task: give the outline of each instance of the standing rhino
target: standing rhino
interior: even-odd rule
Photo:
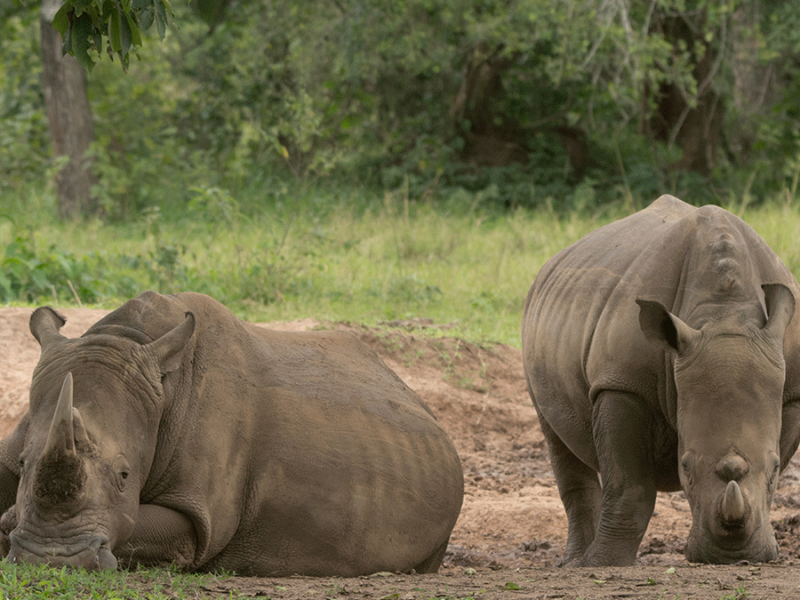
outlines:
[[[691,508],[693,522],[686,549],[687,560],[694,562],[730,563],[743,560],[761,562],[777,559],[778,549],[768,515],[780,469],[788,463],[800,441],[800,326],[792,319],[799,285],[767,244],[743,221],[717,206],[695,208],[671,196],[662,196],[646,209],[601,228],[554,256],[540,271],[527,297],[522,324],[523,361],[528,388],[540,419],[569,526],[563,565],[632,565],[653,511],[657,491],[684,490]]]
[[[380,571],[437,571],[462,504],[463,474],[456,450],[427,407],[377,356],[351,335],[338,332],[291,333],[272,331],[243,322],[210,297],[192,293],[164,296],[148,291],[99,321],[80,338],[67,339],[58,332],[65,320],[49,307],[35,310],[29,324],[43,351],[32,378],[29,410],[12,433],[0,442],[0,507],[8,561],[103,568],[141,564],[155,566],[174,564],[186,570],[229,570],[245,575],[282,576],[294,574],[352,576]]]

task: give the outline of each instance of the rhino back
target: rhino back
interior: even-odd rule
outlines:
[[[528,384],[537,407],[575,454],[594,467],[598,466],[592,442],[591,423],[592,402],[600,391],[610,389],[635,393],[659,411],[673,429],[676,422],[676,406],[671,367],[663,352],[647,342],[639,327],[637,298],[657,300],[690,324],[696,307],[713,302],[761,302],[761,283],[785,283],[798,296],[796,282],[777,256],[750,227],[729,212],[712,205],[698,209],[670,196],[663,196],[646,209],[597,230],[553,257],[540,271],[528,295],[523,316],[523,346]],[[799,320],[795,319],[786,335],[787,363],[797,357]],[[786,377],[796,382],[796,372]]]
[[[133,337],[156,338],[179,323],[187,310],[195,314],[197,327],[181,369],[165,378],[165,389],[175,390],[160,425],[159,446],[149,480],[142,491],[142,499],[190,514],[198,533],[197,568],[218,566],[243,572],[253,569],[254,547],[261,553],[259,572],[342,572],[343,556],[363,556],[368,565],[360,573],[405,561],[409,570],[446,540],[460,508],[463,486],[461,466],[454,447],[425,404],[371,351],[350,334],[335,332],[292,333],[273,331],[240,321],[218,302],[202,295],[188,293],[170,297],[151,294],[132,301],[96,325],[94,333],[113,331]]]

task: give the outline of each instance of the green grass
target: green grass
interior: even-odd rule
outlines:
[[[369,324],[408,318],[428,318],[439,324],[455,324],[454,333],[473,341],[519,344],[519,325],[523,300],[539,268],[548,257],[608,219],[560,217],[554,213],[517,210],[508,214],[487,212],[475,207],[432,207],[425,204],[411,205],[396,197],[330,201],[314,197],[299,197],[292,203],[269,203],[260,208],[219,214],[207,208],[171,218],[154,211],[127,225],[111,226],[100,221],[60,224],[52,220],[30,223],[20,218],[0,223],[0,249],[23,235],[24,249],[39,259],[46,255],[49,266],[35,268],[62,272],[62,262],[68,262],[72,269],[51,278],[34,294],[13,301],[39,304],[76,305],[79,297],[83,303],[111,308],[149,288],[166,293],[188,290],[204,292],[220,300],[245,319],[267,321],[306,318],[353,321]]]
[[[30,599],[45,600],[49,599],[78,600],[154,600],[164,598],[181,599],[216,597],[203,591],[204,584],[215,577],[211,575],[181,574],[170,570],[115,571],[89,572],[81,569],[53,568],[45,566],[9,565],[4,563],[0,572],[0,597],[17,600]],[[225,597],[233,599],[253,597],[240,595],[234,592]]]
[[[190,290],[206,293],[220,300],[243,318],[260,322],[304,318],[370,324],[421,317],[456,326],[448,332],[474,342],[501,342],[519,347],[519,326],[524,298],[538,270],[553,254],[599,226],[631,212],[617,205],[593,215],[559,215],[552,211],[515,210],[505,213],[469,206],[433,205],[409,202],[401,196],[369,197],[365,194],[283,189],[280,194],[258,198],[253,191],[240,203],[225,192],[207,191],[182,214],[167,216],[154,209],[127,224],[113,226],[100,221],[60,224],[47,216],[49,207],[17,213],[27,215],[0,221],[0,248],[17,245],[45,265],[15,267],[48,277],[35,292],[6,302],[73,306],[82,303],[111,309],[148,288],[167,293]],[[800,272],[800,221],[790,204],[777,201],[759,209],[728,207],[751,223],[796,274]]]

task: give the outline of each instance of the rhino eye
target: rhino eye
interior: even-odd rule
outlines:
[[[683,474],[686,478],[691,478],[694,470],[695,464],[695,458],[693,453],[686,451],[681,458],[681,467]]]
[[[776,480],[779,474],[780,468],[780,461],[778,457],[774,455],[773,459],[774,463],[773,464],[773,468],[771,474],[769,478],[769,486],[772,487]]]
[[[120,454],[114,459],[112,467],[113,467],[116,479],[116,485],[120,491],[124,491],[126,485],[126,481],[130,475],[130,467],[126,459]]]

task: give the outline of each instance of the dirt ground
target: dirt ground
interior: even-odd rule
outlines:
[[[655,513],[639,551],[639,566],[623,568],[561,569],[554,566],[566,541],[567,522],[550,468],[544,440],[524,384],[520,350],[506,346],[479,347],[454,338],[430,338],[421,331],[434,326],[424,321],[390,323],[379,330],[348,324],[322,324],[307,320],[264,326],[295,331],[317,327],[351,330],[372,348],[427,402],[453,439],[463,463],[465,478],[465,500],[443,567],[437,575],[405,575],[382,573],[353,579],[300,577],[269,579],[231,577],[215,580],[204,588],[209,597],[222,597],[233,591],[247,596],[285,599],[314,598],[366,598],[408,600],[437,597],[462,598],[674,598],[721,599],[800,597],[800,544],[794,529],[800,530],[800,462],[797,457],[782,475],[770,517],[781,548],[781,559],[767,565],[700,566],[687,563],[682,554],[692,518],[683,493],[659,494]],[[31,375],[40,351],[27,326],[32,309],[4,308],[0,310],[0,436],[7,435],[26,408]],[[64,308],[67,324],[61,332],[70,337],[79,335],[107,311]]]

